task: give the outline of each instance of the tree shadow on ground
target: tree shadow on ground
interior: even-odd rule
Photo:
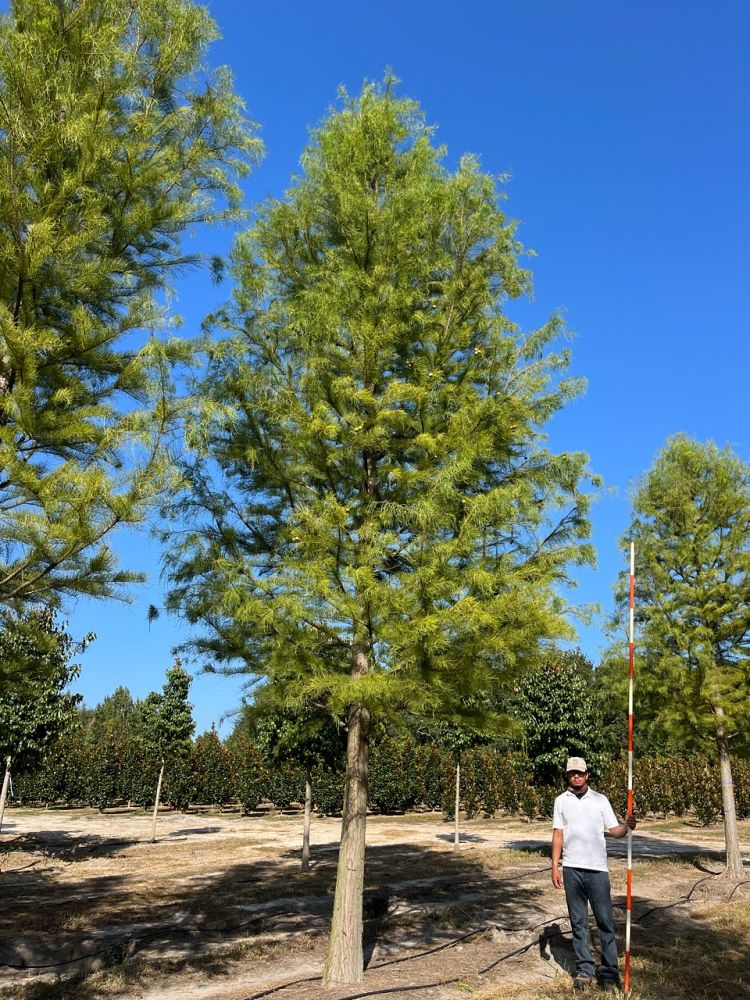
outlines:
[[[145,841],[134,837],[122,838],[104,837],[92,834],[82,835],[63,830],[47,830],[34,834],[23,834],[11,839],[0,841],[0,855],[19,853],[40,855],[50,859],[58,858],[67,861],[87,860],[91,855],[103,857],[115,857],[124,850]]]
[[[461,832],[460,837],[460,843],[486,843],[489,839],[481,835]],[[450,843],[454,842],[454,834],[452,833],[437,834],[436,839],[441,841]]]
[[[545,927],[539,936],[539,956],[546,961],[552,960],[562,971],[566,972],[572,976],[575,971],[575,957],[572,946],[570,932],[565,930],[560,922],[555,922]]]
[[[688,997],[704,1000],[725,1000],[750,996],[750,968],[747,961],[750,950],[750,900],[735,904],[723,905],[711,920],[710,914],[692,916],[682,908],[662,909],[639,918],[636,911],[632,928],[633,987],[638,993],[663,1000],[683,1000]]]
[[[187,827],[178,829],[157,837],[157,840],[164,840],[185,839],[189,836],[196,835],[202,835],[220,832],[223,828],[219,826],[205,826],[203,827]]]
[[[71,897],[70,882],[59,884],[54,871],[30,874],[23,892],[9,901],[0,921],[0,989],[12,966],[30,971],[87,974],[115,966],[167,959],[172,970],[192,964],[207,947],[258,946],[270,936],[324,936],[330,924],[337,857],[326,851],[309,873],[300,872],[298,851],[290,851],[280,857],[235,863],[219,873],[202,873],[170,880],[153,875],[147,893],[131,874],[84,878],[75,883],[75,894]],[[365,904],[365,956],[370,960],[377,946],[386,952],[406,943],[416,945],[448,939],[468,923],[489,926],[490,912],[500,910],[511,923],[518,923],[543,913],[538,888],[525,888],[484,869],[479,858],[414,846],[410,849],[373,845],[367,849]],[[51,1000],[58,995],[83,1000],[101,995],[85,979],[57,994],[47,982],[36,996]],[[201,972],[208,978],[231,975],[231,964],[201,958]],[[53,914],[50,920],[39,921],[39,913]],[[22,940],[12,928],[24,927]]]
[[[472,958],[472,972],[502,983],[503,963],[526,953],[551,956],[562,969],[573,971],[567,921],[553,916],[541,890],[516,884],[545,869],[525,870],[521,876],[484,871],[480,858],[400,845],[397,852],[386,846],[368,847],[365,940],[369,965],[364,986],[331,994],[337,1000],[428,992],[456,975],[454,945],[463,941],[463,959]],[[187,968],[200,969],[201,981],[228,980],[237,968],[236,959],[199,956],[205,946],[242,943],[256,962],[265,933],[289,933],[291,951],[296,935],[325,934],[330,922],[335,859],[327,850],[307,875],[298,869],[299,851],[290,851],[280,857],[236,863],[219,874],[200,875],[200,885],[171,882],[151,904],[152,926],[127,929],[133,906],[132,883],[124,876],[110,883],[110,897],[87,898],[101,883],[101,879],[82,880],[75,910],[77,925],[99,928],[98,935],[87,932],[41,935],[38,941],[60,960],[63,947],[89,948],[87,972],[116,967],[117,981],[107,984],[106,995],[129,996],[147,976],[152,987],[158,972],[149,964],[160,958],[161,975],[172,976]],[[727,891],[717,879],[716,902],[722,910],[717,919],[704,919],[666,897],[660,907],[636,895],[633,920],[634,994],[642,1000],[725,1000],[750,996],[747,956],[750,944],[750,886],[741,888],[727,906]],[[105,994],[100,981],[80,980],[62,983],[29,983],[23,1000],[93,1000]],[[319,995],[318,979],[309,977],[273,991],[275,1000],[298,1000]],[[12,899],[7,904],[18,927],[23,925],[25,908]],[[494,926],[503,931],[495,946],[488,944],[486,935]],[[281,958],[269,971],[269,978],[277,981],[282,972]],[[622,898],[615,899],[622,938]],[[675,885],[674,900],[686,894]],[[100,929],[108,923],[109,937]],[[263,990],[246,998],[263,996]]]

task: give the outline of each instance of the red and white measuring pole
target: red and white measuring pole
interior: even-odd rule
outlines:
[[[633,816],[633,707],[634,675],[634,618],[635,596],[635,566],[634,543],[631,541],[630,552],[629,606],[629,682],[628,715],[628,773],[627,816]],[[624,989],[625,994],[630,993],[631,933],[632,894],[632,830],[629,829],[627,835],[627,882],[626,905],[626,927]]]

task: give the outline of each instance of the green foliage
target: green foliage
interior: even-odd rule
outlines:
[[[165,446],[173,411],[170,365],[189,357],[191,349],[177,338],[156,339],[169,320],[160,305],[173,275],[198,261],[180,251],[181,236],[198,224],[238,217],[240,193],[236,180],[259,150],[225,69],[209,75],[202,65],[204,53],[217,33],[206,9],[183,0],[14,0],[0,23],[0,376],[0,512],[3,526],[0,565],[0,604],[18,608],[78,595],[117,596],[138,574],[117,570],[105,536],[117,526],[142,521],[149,506],[175,478]]]
[[[635,771],[635,811],[642,815],[649,813],[663,816],[692,814],[707,825],[716,822],[722,811],[721,786],[710,758],[701,754],[695,754],[690,757],[658,755],[638,758]],[[598,778],[598,786],[606,790],[616,812],[625,813],[627,794],[627,765],[625,757],[621,756],[603,759]],[[738,818],[750,817],[750,763],[736,758],[732,762]]]
[[[263,760],[262,797],[269,799],[280,809],[288,808],[292,803],[304,802],[306,777],[309,773],[315,797],[315,783],[319,775],[332,771],[334,784],[342,772],[345,731],[326,712],[310,704],[288,706],[285,696],[285,685],[281,683],[273,687],[265,686],[255,692],[252,704],[244,705],[230,741],[248,741],[260,754]],[[330,802],[331,794],[327,787],[321,790],[322,797]],[[249,788],[254,793],[254,785],[251,778]]]
[[[152,806],[159,763],[147,755],[139,738],[94,742],[79,730],[64,733],[34,766],[20,769],[14,777],[15,793],[20,802],[84,804],[100,808],[128,801],[146,807]],[[304,769],[291,763],[265,759],[242,732],[224,746],[212,730],[197,737],[188,760],[180,763],[167,798],[180,809],[189,803],[215,805],[237,798],[246,811],[253,811],[263,801],[280,809],[303,800]],[[379,734],[371,748],[371,800],[373,808],[385,813],[444,806],[444,816],[453,816],[455,764],[452,752],[416,742],[411,736]],[[503,746],[470,747],[462,756],[462,807],[469,816],[499,815],[551,816],[554,798],[563,786],[543,784],[534,778],[529,759]],[[636,812],[640,815],[693,815],[706,824],[715,822],[721,810],[721,789],[705,755],[679,756],[638,757],[635,778]],[[315,810],[326,815],[341,814],[343,795],[342,773],[318,764],[311,773]],[[594,784],[608,796],[619,816],[625,812],[627,769],[623,755],[600,760]],[[733,759],[738,818],[750,817],[750,762]]]
[[[312,789],[313,793],[313,808],[323,815],[336,815],[341,813],[343,806],[344,785],[340,774],[324,768],[316,768],[313,773]]]
[[[285,684],[279,683],[272,687],[267,685],[256,691],[252,703],[243,706],[240,718],[235,727],[235,733],[245,733],[268,762],[294,762],[307,770],[320,766],[338,769],[342,766],[345,740],[345,729],[326,712],[310,704],[288,706],[285,694]]]
[[[259,752],[246,737],[241,736],[232,743],[231,751],[234,759],[235,793],[241,804],[243,811],[248,812],[254,810],[267,795],[269,780],[268,770]]]
[[[441,806],[443,799],[443,773],[442,768],[443,754],[434,746],[428,745],[422,747],[417,759],[422,776],[423,788],[422,799],[425,806],[430,809],[435,809]],[[451,768],[451,774],[455,777],[455,769]]]
[[[17,798],[24,803],[42,803],[46,805],[61,801],[73,804],[85,801],[83,743],[80,732],[71,731],[58,739],[54,744],[50,745],[36,763],[23,765],[14,775],[14,790]]]
[[[640,484],[633,499],[634,510],[632,532],[638,558],[636,606],[638,618],[639,686],[647,711],[668,738],[696,751],[715,752],[717,734],[731,740],[734,754],[746,752],[750,746],[750,651],[747,644],[750,624],[750,469],[733,453],[709,443],[704,445],[680,435],[670,440]]]
[[[190,763],[193,736],[195,725],[192,715],[192,707],[188,700],[188,693],[192,678],[182,667],[178,659],[166,672],[166,681],[161,694],[151,692],[142,703],[140,725],[138,733],[146,759],[165,766],[163,793],[163,799],[182,809],[188,805],[194,793]]]
[[[121,799],[124,786],[125,756],[128,747],[111,736],[104,739],[88,740],[85,746],[83,781],[85,787],[84,800],[101,811]]]
[[[206,804],[221,805],[229,801],[233,793],[232,754],[221,742],[215,729],[213,728],[196,738],[192,751],[192,778],[194,786],[193,802],[197,804]]]
[[[160,760],[137,733],[133,738],[126,741],[126,749],[123,773],[123,785],[121,798],[146,808],[153,806],[160,767]]]
[[[519,682],[514,701],[515,710],[525,728],[525,749],[536,777],[542,784],[555,782],[561,775],[567,756],[583,756],[593,771],[596,766],[597,754],[601,745],[601,738],[596,700],[592,684],[592,665],[582,653],[577,651],[556,651],[547,657],[542,664],[529,671]],[[621,714],[627,714],[627,699],[620,706]]]
[[[210,663],[241,665],[249,674],[283,684],[288,706],[318,704],[340,718],[353,703],[379,714],[408,705],[413,712],[459,713],[468,694],[503,687],[541,638],[567,634],[563,603],[553,588],[566,583],[568,566],[590,559],[586,457],[577,453],[553,454],[544,447],[542,428],[580,389],[580,382],[563,378],[569,355],[549,349],[561,329],[557,318],[525,337],[502,314],[503,303],[529,289],[513,227],[499,209],[497,185],[467,156],[453,174],[444,167],[418,106],[395,95],[391,84],[346,97],[315,134],[303,158],[303,172],[282,201],[269,201],[258,213],[256,225],[237,242],[233,258],[235,302],[214,319],[227,336],[212,346],[188,434],[194,457],[183,471],[188,485],[173,513],[189,530],[176,533],[169,552],[170,607],[203,630],[191,646]]]
[[[82,697],[65,691],[67,687],[79,674],[81,666],[70,662],[71,657],[84,649],[91,636],[76,644],[63,627],[56,624],[53,611],[32,611],[23,616],[6,613],[0,635],[0,662],[7,678],[0,704],[0,757],[12,756],[22,767],[40,757],[48,746],[76,720],[76,708]]]
[[[81,711],[81,722],[86,733],[94,743],[112,738],[120,742],[126,741],[139,726],[141,710],[139,703],[135,703],[127,687],[119,686],[112,694],[108,695],[93,709],[85,709]]]
[[[627,715],[629,676],[628,637],[626,632],[616,638],[604,652],[602,658],[593,675],[593,688],[596,701],[601,746],[603,753],[615,757],[627,746],[628,736],[627,727],[628,719]],[[639,756],[670,752],[670,743],[660,728],[653,725],[653,715],[641,685],[641,670],[643,663],[643,651],[638,649],[637,682],[634,688],[634,713],[637,720],[637,748]]]
[[[449,751],[456,761],[460,761],[463,751],[475,746],[492,741],[493,733],[488,729],[481,728],[483,722],[490,718],[493,722],[501,718],[491,716],[489,710],[482,711],[475,703],[472,707],[471,713],[474,717],[474,725],[442,719],[432,720],[422,723],[419,727],[419,732],[422,739],[430,741],[436,746]],[[466,712],[467,706],[463,705],[462,709]]]
[[[470,818],[481,813],[491,816],[499,812],[514,814],[522,812],[525,792],[532,779],[532,775],[528,759],[522,754],[510,752],[506,747],[470,747],[461,757],[461,800],[466,814]],[[444,816],[453,819],[455,806],[455,759],[452,753],[436,751],[436,763],[442,778],[440,803]]]
[[[403,812],[424,800],[424,771],[420,759],[419,748],[415,741],[409,737],[398,739],[386,735],[371,745],[369,771],[369,798],[372,808],[384,813],[394,813]]]
[[[196,791],[193,772],[191,764],[190,747],[186,747],[186,752],[171,758],[168,768],[165,766],[162,789],[162,801],[170,803],[175,809],[187,809],[191,802],[195,801]]]
[[[143,702],[140,729],[140,735],[148,752],[171,763],[174,759],[183,758],[189,754],[195,725],[192,715],[192,707],[187,698],[192,678],[182,667],[178,659],[174,664],[166,672],[166,681],[161,694],[151,692]]]
[[[265,797],[279,809],[287,809],[294,803],[298,804],[304,802],[305,788],[305,769],[287,760],[282,761],[269,761],[266,766],[267,782],[265,793]]]

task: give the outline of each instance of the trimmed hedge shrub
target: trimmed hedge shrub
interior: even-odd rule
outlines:
[[[36,769],[14,774],[14,795],[25,804],[88,804],[100,809],[123,801],[151,807],[160,764],[137,737],[109,737],[103,744],[73,731],[57,741]],[[234,739],[226,746],[213,730],[197,737],[188,756],[166,766],[162,798],[178,809],[192,804],[221,805],[235,799],[247,813],[266,801],[283,810],[304,800],[305,771],[301,765],[264,758],[248,738]],[[455,761],[452,752],[408,738],[385,736],[372,744],[370,759],[370,806],[383,814],[442,806],[445,816],[452,816],[455,791]],[[510,814],[535,818],[551,815],[554,799],[564,785],[535,784],[528,757],[499,746],[479,746],[461,752],[461,802],[467,816]],[[704,824],[715,823],[721,816],[721,786],[717,764],[707,757],[638,757],[635,774],[635,805],[639,815],[694,815]],[[312,773],[313,805],[317,812],[330,816],[341,812],[343,801],[343,773],[319,766]],[[601,760],[593,779],[594,786],[606,792],[619,816],[625,813],[627,768],[624,756]],[[750,816],[750,761],[732,761],[738,817]]]
[[[231,753],[220,740],[215,730],[211,729],[198,737],[193,745],[191,757],[193,788],[193,803],[205,805],[222,805],[230,801],[234,793],[234,779]]]

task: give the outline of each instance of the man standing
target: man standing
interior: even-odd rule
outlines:
[[[593,984],[595,965],[590,946],[588,928],[588,906],[590,902],[599,932],[602,956],[599,978],[605,992],[616,993],[619,989],[619,971],[604,832],[620,839],[637,826],[635,818],[629,815],[624,823],[619,824],[607,797],[588,788],[589,774],[585,759],[571,756],[566,763],[567,790],[556,798],[554,806],[552,848],[552,883],[557,888],[564,886],[572,930],[576,967],[574,989],[586,990]],[[560,859],[564,851],[562,879],[560,873]]]

